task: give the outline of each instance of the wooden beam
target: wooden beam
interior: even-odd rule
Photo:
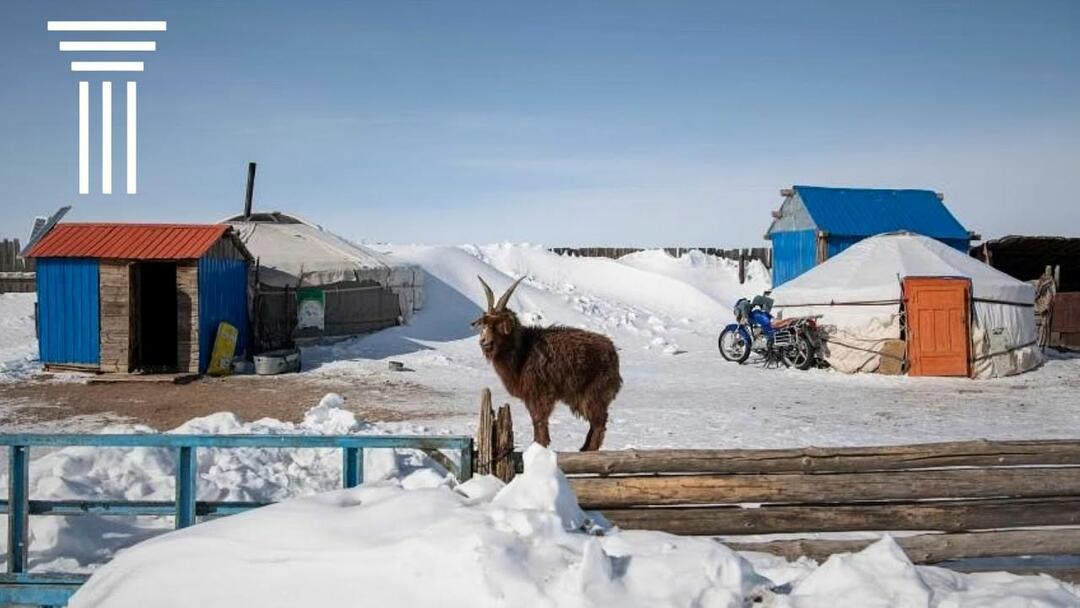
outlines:
[[[474,460],[477,474],[486,475],[492,472],[494,429],[494,412],[492,406],[492,398],[490,389],[484,388],[481,393],[480,416],[475,442],[477,454]]]
[[[609,475],[655,473],[722,473],[851,472],[966,466],[1065,465],[1080,465],[1080,440],[974,441],[919,444],[898,446],[773,449],[691,450],[633,450],[559,453],[559,466],[567,475],[584,474]]]
[[[493,458],[493,474],[506,483],[512,480],[516,473],[513,456],[514,448],[513,426],[510,407],[508,403],[499,407],[495,420]]]
[[[571,478],[570,483],[582,505],[592,509],[669,505],[755,503],[848,503],[856,501],[905,501],[927,499],[960,498],[1080,496],[1080,467],[1024,467],[1020,468],[942,469],[859,473],[702,475],[655,475],[651,476]]]
[[[914,563],[932,563],[964,558],[1005,557],[1019,555],[1065,555],[1080,554],[1080,528],[1058,528],[1052,529],[998,530],[961,533],[931,534],[894,538]],[[835,553],[860,551],[876,539],[844,540],[808,539],[762,542],[724,542],[727,547],[740,551],[755,551],[773,554],[792,560],[805,556],[820,561]]]
[[[723,507],[689,507],[622,509],[604,509],[602,514],[621,528],[655,530],[684,535],[725,535],[855,531],[935,530],[945,532],[960,532],[987,529],[1044,526],[1080,526],[1080,498],[1049,499],[1014,499],[924,502],[897,504],[768,506],[757,508]]]

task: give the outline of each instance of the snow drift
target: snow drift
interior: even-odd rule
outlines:
[[[818,569],[804,561],[787,565],[767,556],[739,555],[714,540],[640,531],[598,530],[579,506],[563,474],[558,470],[554,453],[534,444],[525,452],[525,472],[503,488],[494,478],[479,478],[453,489],[445,478],[416,476],[293,500],[164,535],[131,548],[97,571],[71,601],[71,607],[272,606],[360,605],[369,606],[611,606],[736,608],[749,605],[801,608],[820,606],[901,607],[989,605],[988,597],[1002,605],[1071,606],[1080,600],[1073,590],[1050,578],[996,575],[991,580],[914,566],[888,536],[858,554],[834,556]],[[780,588],[772,580],[792,581]]]
[[[34,362],[37,358],[37,344],[35,336],[34,307],[36,293],[9,293],[0,295],[0,381],[11,380],[25,376],[38,367]]]

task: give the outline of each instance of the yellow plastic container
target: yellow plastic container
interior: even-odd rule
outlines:
[[[207,372],[211,376],[222,376],[232,374],[232,362],[234,358],[238,339],[238,329],[226,322],[220,322],[218,328]]]

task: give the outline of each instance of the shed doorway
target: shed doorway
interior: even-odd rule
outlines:
[[[970,376],[970,336],[969,323],[970,317],[971,281],[965,278],[905,278],[903,285],[907,324],[908,359],[910,363],[909,376]]]
[[[177,275],[177,265],[173,262],[140,262],[133,265],[131,273],[131,370],[147,373],[175,372],[177,367],[178,328]]]

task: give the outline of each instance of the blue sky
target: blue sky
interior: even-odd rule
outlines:
[[[350,237],[370,241],[443,243],[527,241],[556,245],[759,245],[782,187],[799,184],[927,188],[946,192],[946,202],[965,226],[988,237],[1014,232],[1080,235],[1075,189],[1080,169],[1080,2],[501,2],[83,1],[5,0],[0,11],[0,237],[25,236],[33,217],[65,204],[74,204],[71,220],[212,221],[241,209],[247,161],[259,162],[256,207],[292,211]],[[169,22],[139,79],[139,195],[77,195],[77,79],[56,47],[65,34],[45,31],[49,19],[163,19]],[[98,142],[92,138],[91,186],[99,193]],[[117,132],[115,182],[123,185],[122,131]],[[142,39],[140,35],[96,35],[101,39]]]

